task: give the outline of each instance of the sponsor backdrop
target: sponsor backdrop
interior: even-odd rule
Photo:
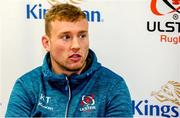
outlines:
[[[15,81],[19,77],[24,73],[42,64],[43,57],[45,52],[41,44],[41,37],[44,33],[44,23],[43,19],[47,9],[53,4],[57,2],[67,2],[81,7],[86,14],[90,25],[90,46],[95,51],[100,62],[104,65],[121,75],[126,81],[129,87],[132,99],[134,115],[138,117],[146,117],[150,116],[155,117],[180,117],[180,35],[180,0],[3,0],[0,9],[1,14],[0,23],[0,55],[1,53],[0,64],[0,116],[4,116],[6,109],[9,96]]]

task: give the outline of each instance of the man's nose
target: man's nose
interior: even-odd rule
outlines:
[[[74,37],[72,41],[71,49],[73,49],[75,51],[80,49],[80,46],[78,37]]]

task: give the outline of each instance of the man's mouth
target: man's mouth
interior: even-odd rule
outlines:
[[[77,60],[78,62],[81,58],[81,55],[79,54],[71,54],[73,55],[69,56],[69,59],[76,62]]]

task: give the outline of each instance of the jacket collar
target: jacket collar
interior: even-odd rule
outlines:
[[[70,78],[70,82],[73,84],[78,84],[85,80],[85,78],[89,78],[89,76],[101,66],[101,64],[97,62],[97,58],[94,52],[90,49],[89,48],[89,52],[88,57],[91,58],[92,62],[89,66],[87,70],[78,75],[79,74],[73,74],[69,77],[67,78]],[[42,67],[42,71],[44,79],[45,79],[52,82],[58,82],[60,84],[64,85],[64,84],[66,81],[67,76],[64,74],[56,74],[51,71],[49,63],[50,58],[50,54],[48,52],[45,56]]]

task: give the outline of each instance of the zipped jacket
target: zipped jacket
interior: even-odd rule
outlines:
[[[27,73],[18,79],[15,84],[11,93],[6,113],[6,117],[132,117],[132,105],[130,96],[129,91],[125,82],[122,77],[116,74],[110,70],[102,66],[97,60],[95,53],[90,49],[88,57],[91,61],[88,68],[80,74],[72,74],[71,76],[67,76],[63,74],[58,75],[52,72],[50,68],[50,56],[48,52],[43,60],[43,65]]]

